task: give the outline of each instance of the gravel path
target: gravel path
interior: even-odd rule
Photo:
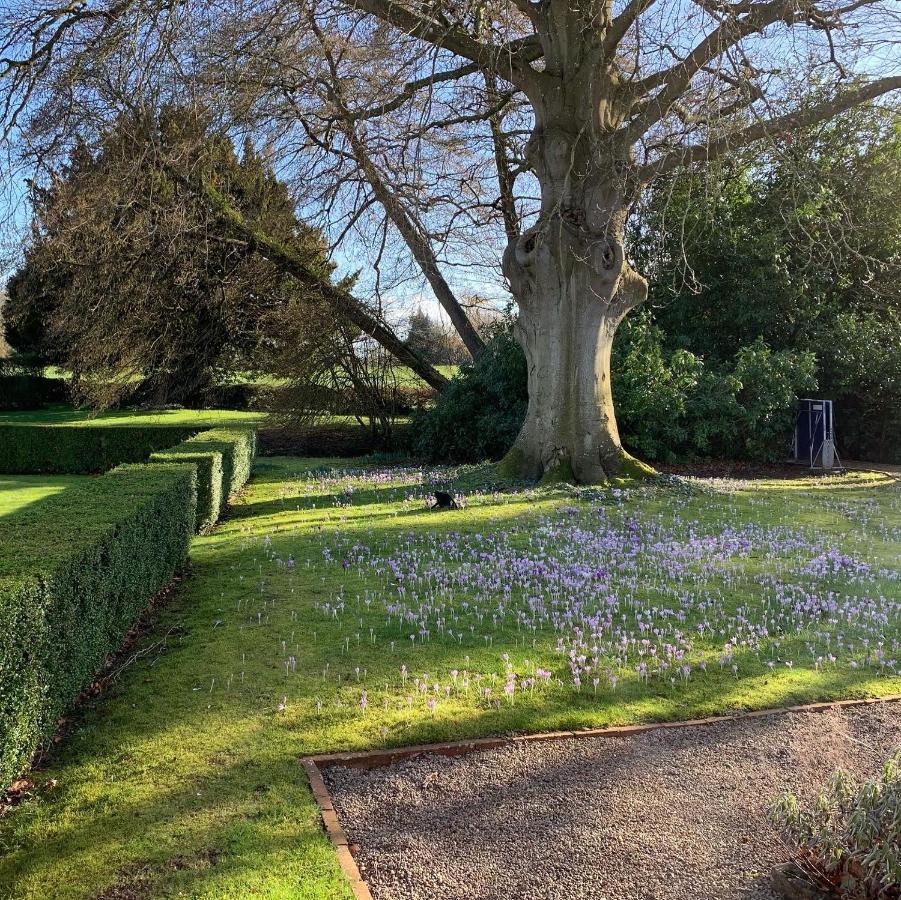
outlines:
[[[376,900],[699,900],[772,899],[767,873],[786,853],[767,822],[768,803],[784,787],[811,793],[839,766],[859,774],[872,774],[901,742],[901,702],[816,713],[789,714],[711,726],[648,732],[628,738],[597,738],[531,743],[454,758],[430,756],[371,771],[335,768],[324,771],[339,816]]]

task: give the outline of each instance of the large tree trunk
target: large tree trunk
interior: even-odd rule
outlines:
[[[528,365],[529,407],[523,429],[503,464],[506,471],[528,478],[598,482],[622,474],[651,470],[632,459],[621,447],[611,392],[610,354],[616,329],[629,310],[646,299],[647,282],[631,269],[624,256],[623,243],[626,213],[625,162],[617,159],[614,148],[588,136],[592,130],[574,116],[544,126],[541,112],[529,146],[530,161],[542,187],[542,206],[537,225],[509,244],[504,259],[504,270],[519,307],[516,335],[525,352]]]

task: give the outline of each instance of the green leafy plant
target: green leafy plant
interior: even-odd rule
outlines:
[[[513,443],[524,419],[528,400],[526,363],[524,353],[509,332],[500,332],[485,348],[473,364],[463,366],[440,396],[432,409],[418,413],[413,419],[410,430],[412,450],[417,454],[433,460],[467,462],[500,459]]]
[[[776,799],[771,812],[772,820],[795,850],[795,863],[812,883],[841,897],[878,900],[901,897],[901,750],[887,761],[878,775],[861,783],[842,770],[836,772],[824,790],[808,805],[803,805],[796,795],[789,790]]]

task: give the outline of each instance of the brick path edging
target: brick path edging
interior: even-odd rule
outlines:
[[[430,754],[448,756],[456,756],[518,744],[554,740],[597,737],[626,737],[650,731],[712,725],[798,712],[820,712],[832,709],[896,702],[901,701],[901,693],[878,698],[844,700],[766,709],[698,719],[583,729],[578,731],[561,731],[455,741],[400,747],[395,749],[310,755],[299,760],[307,775],[313,796],[319,808],[324,828],[336,852],[340,866],[349,882],[355,900],[373,900],[372,894],[358,867],[322,776],[320,769],[341,766],[367,769],[389,766],[400,761]]]

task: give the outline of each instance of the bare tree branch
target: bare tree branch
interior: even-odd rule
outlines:
[[[653,162],[638,169],[636,175],[639,181],[644,184],[679,167],[715,160],[731,150],[739,149],[767,137],[774,137],[806,127],[831,118],[846,110],[894,91],[901,90],[901,75],[872,81],[856,88],[845,90],[829,100],[783,115],[759,121],[749,126],[706,143],[701,143],[674,151]]]
[[[292,251],[247,221],[244,217],[220,192],[204,181],[197,181],[187,178],[170,167],[166,167],[179,182],[195,192],[216,211],[233,231],[246,241],[248,246],[309,287],[313,287],[345,318],[379,343],[401,363],[406,365],[434,389],[440,391],[449,384],[446,377],[407,346],[384,321],[350,293],[320,278]]]
[[[623,40],[628,31],[638,19],[654,5],[658,0],[629,0],[628,4],[610,25],[604,37],[603,50],[606,57],[612,56]]]
[[[419,91],[446,81],[452,81],[480,71],[480,66],[476,63],[469,63],[452,70],[437,72],[429,76],[408,82],[404,87],[403,91],[391,99],[372,107],[366,109],[349,112],[350,117],[355,121],[377,118],[397,110],[411,99]]]
[[[414,37],[449,51],[484,68],[491,68],[511,83],[520,84],[534,73],[527,64],[541,55],[540,45],[536,37],[530,36],[503,46],[480,42],[466,31],[434,16],[417,13],[396,0],[349,0],[348,5],[366,12]]]

